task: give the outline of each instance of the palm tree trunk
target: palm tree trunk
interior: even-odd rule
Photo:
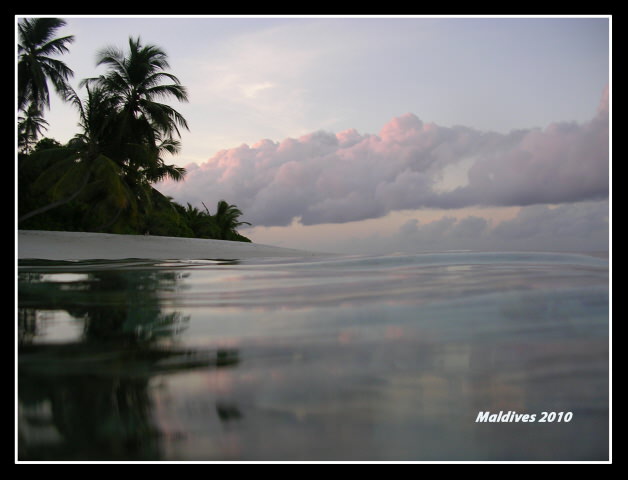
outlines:
[[[68,197],[54,202],[34,210],[24,215],[18,219],[18,223],[23,221],[34,216],[44,213],[52,209],[70,202],[78,196],[82,191],[88,183],[89,179],[91,175],[91,172],[88,172],[78,190]]]

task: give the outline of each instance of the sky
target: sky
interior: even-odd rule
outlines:
[[[610,197],[611,18],[607,17],[181,17],[68,17],[59,34],[76,36],[63,61],[76,73],[71,83],[77,90],[79,81],[104,72],[96,63],[97,52],[110,45],[126,49],[130,35],[167,52],[171,70],[188,89],[189,103],[170,103],[187,119],[191,130],[182,132],[182,151],[167,161],[188,169],[184,182],[165,182],[155,187],[178,202],[212,209],[221,198],[243,210],[243,219],[254,225],[240,231],[257,243],[342,253],[383,253],[446,250],[490,250],[601,251],[609,249]],[[50,125],[45,135],[65,142],[77,132],[75,111],[55,98],[46,117]]]

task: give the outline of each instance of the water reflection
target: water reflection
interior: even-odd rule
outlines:
[[[604,265],[572,265],[561,257],[553,266],[536,258],[529,264],[493,263],[483,256],[484,264],[448,263],[412,266],[408,260],[359,263],[335,269],[332,264],[228,265],[127,264],[124,268],[50,265],[38,271],[35,265],[20,271],[18,323],[18,452],[20,460],[605,460],[608,456],[608,272]],[[536,413],[543,411],[572,411],[574,421],[560,424],[475,423],[478,411]]]
[[[69,278],[63,274],[21,272],[19,276],[18,321],[18,395],[19,405],[18,452],[20,460],[154,460],[160,458],[160,432],[153,415],[151,380],[158,376],[180,371],[229,367],[239,364],[239,352],[233,349],[191,350],[177,345],[176,335],[186,328],[189,318],[178,312],[162,312],[160,293],[177,288],[177,283],[182,277],[179,272],[149,271],[95,271],[77,278]],[[45,325],[53,312],[66,311],[82,328],[82,335],[76,341],[55,343],[45,342]],[[238,407],[217,405],[219,415],[234,418]]]

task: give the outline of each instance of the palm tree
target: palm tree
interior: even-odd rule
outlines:
[[[129,38],[129,53],[110,46],[99,53],[97,64],[110,67],[106,73],[98,77],[82,80],[81,85],[95,85],[110,95],[114,106],[116,127],[110,138],[115,146],[110,155],[122,169],[124,180],[134,196],[133,209],[139,208],[146,214],[152,207],[153,188],[149,185],[168,177],[176,181],[182,180],[186,169],[165,163],[162,154],[167,153],[174,155],[180,150],[180,142],[172,137],[180,135],[180,128],[188,129],[187,121],[171,106],[155,101],[161,98],[173,97],[180,101],[187,101],[187,92],[176,76],[164,71],[169,67],[166,54],[159,48],[151,45],[143,46],[140,39]]]
[[[50,100],[48,81],[52,83],[56,91],[65,99],[68,86],[67,82],[73,75],[73,71],[63,62],[50,56],[69,52],[67,44],[74,42],[74,36],[67,36],[59,38],[53,38],[57,30],[66,24],[64,20],[56,18],[21,19],[18,26],[19,39],[18,48],[18,109],[25,112],[29,109],[35,109],[41,116],[45,108],[49,108]]]
[[[186,207],[178,206],[179,210],[185,221],[193,233],[196,238],[217,238],[219,234],[217,226],[214,219],[206,208],[204,212],[193,206],[188,201]]]
[[[164,153],[175,155],[180,152],[180,142],[171,138],[166,138],[162,140],[160,134],[155,134],[155,139],[159,142],[155,144],[148,144],[128,143],[120,148],[125,149],[126,158],[128,162],[125,169],[128,175],[132,175],[138,179],[150,183],[154,183],[159,182],[167,178],[177,181],[183,180],[186,173],[186,169],[182,167],[178,167],[174,165],[167,165],[163,157]]]
[[[25,112],[23,116],[18,116],[18,147],[22,152],[27,153],[30,151],[38,136],[39,136],[49,123],[44,120],[39,111],[32,103]]]
[[[173,96],[180,101],[187,101],[186,90],[175,76],[164,71],[168,66],[165,53],[157,47],[141,45],[140,40],[129,39],[129,55],[111,47],[100,53],[98,65],[109,65],[109,71],[100,77],[83,80],[80,85],[87,87],[87,98],[83,103],[72,88],[66,85],[64,91],[66,97],[78,110],[82,133],[78,134],[64,148],[50,149],[39,155],[32,155],[34,162],[43,159],[44,172],[33,185],[36,190],[49,192],[54,201],[20,217],[19,222],[79,198],[89,208],[90,218],[108,219],[96,228],[107,228],[123,218],[126,225],[138,227],[141,223],[141,216],[151,213],[155,191],[151,184],[167,178],[179,181],[185,176],[185,168],[165,164],[163,153],[177,154],[181,143],[172,136],[180,135],[179,127],[188,128],[186,120],[170,106],[157,102],[157,98]],[[171,80],[173,84],[163,84],[163,80]]]
[[[217,205],[217,210],[214,218],[218,228],[219,234],[219,238],[225,240],[235,238],[237,234],[236,228],[243,225],[252,225],[248,222],[242,222],[237,219],[242,215],[242,211],[234,205],[230,205],[224,200],[220,200]]]
[[[180,143],[169,138],[162,140],[156,145],[152,145],[145,143],[135,143],[134,139],[129,138],[127,142],[123,144],[114,143],[116,149],[112,153],[112,158],[119,164],[122,179],[128,190],[131,201],[126,212],[127,223],[137,224],[140,216],[148,217],[155,206],[153,199],[162,196],[151,185],[167,178],[177,181],[183,181],[186,172],[185,168],[166,164],[162,154],[166,153],[174,155],[179,151]],[[118,138],[115,134],[110,138]]]
[[[118,48],[108,47],[99,53],[97,65],[106,65],[110,70],[100,77],[87,79],[81,82],[85,84],[95,83],[103,87],[115,97],[117,103],[119,131],[128,137],[141,138],[150,145],[157,145],[160,138],[170,138],[175,134],[180,137],[180,128],[189,129],[186,119],[173,108],[163,103],[159,103],[157,99],[173,97],[179,101],[183,102],[188,100],[186,87],[182,86],[177,77],[165,71],[169,66],[166,53],[158,47],[151,45],[142,46],[140,38],[130,38],[128,55]]]
[[[110,95],[101,88],[92,89],[88,88],[86,101],[81,101],[74,91],[69,89],[68,98],[78,110],[82,132],[69,141],[67,145],[35,152],[26,161],[43,164],[43,170],[32,186],[34,192],[47,192],[53,201],[21,216],[18,221],[22,221],[68,203],[81,196],[88,200],[98,207],[108,204],[122,210],[132,204],[132,196],[128,187],[123,181],[121,168],[108,154],[111,147],[108,143],[113,125],[114,104]]]

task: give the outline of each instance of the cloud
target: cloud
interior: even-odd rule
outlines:
[[[566,204],[551,208],[545,205],[536,205],[523,208],[514,219],[501,222],[494,228],[492,232],[496,239],[523,245],[527,242],[548,240],[572,243],[576,244],[580,241],[588,241],[595,239],[608,243],[609,213],[609,206],[607,201],[602,202],[583,202],[575,204]]]
[[[459,218],[447,215],[437,220],[424,223],[415,218],[406,221],[400,225],[397,231],[384,235],[380,233],[360,237],[334,239],[333,243],[322,245],[329,249],[333,248],[340,252],[363,253],[388,253],[392,251],[411,253],[426,251],[461,250],[530,251],[607,251],[609,246],[609,204],[607,200],[565,204],[557,206],[537,205],[522,207],[514,218],[497,222],[475,215]]]
[[[441,218],[427,223],[422,223],[417,219],[410,219],[401,225],[397,233],[385,238],[385,246],[389,249],[394,245],[396,250],[410,252],[417,250],[434,250],[449,249],[472,248],[478,246],[480,241],[485,242],[489,227],[489,222],[484,218],[476,216],[469,216],[459,220],[455,217],[446,215]],[[377,246],[381,249],[384,244]],[[365,243],[368,244],[368,238]]]
[[[608,219],[609,209],[608,201],[591,201],[556,206],[538,205],[523,207],[514,218],[494,224],[479,216],[470,216],[459,219],[446,216],[439,220],[424,224],[417,221],[411,229],[412,219],[401,225],[397,234],[391,237],[387,243],[397,245],[397,249],[409,251],[420,249],[481,249],[510,250],[567,250],[576,251],[607,250],[608,246],[609,223]]]
[[[609,177],[608,97],[605,105],[601,105],[595,118],[584,126],[573,123],[555,123],[542,130],[538,129],[527,132],[505,150],[496,152],[485,152],[470,168],[468,174],[469,184],[442,195],[442,200],[448,201],[448,206],[484,205],[519,206],[546,203],[558,203],[604,198],[608,195]]]
[[[459,208],[471,206],[524,206],[550,203],[555,204],[607,198],[609,189],[609,142],[608,91],[606,89],[595,117],[588,123],[554,123],[543,129],[519,130],[504,134],[480,131],[465,127],[444,127],[422,121],[415,115],[409,113],[391,120],[376,134],[361,134],[353,129],[335,133],[320,131],[278,142],[266,139],[253,144],[222,150],[201,165],[189,164],[186,180],[180,183],[166,182],[156,185],[159,190],[181,202],[214,204],[222,198],[238,205],[245,213],[246,220],[258,226],[289,226],[296,218],[306,225],[347,222],[380,217],[394,210],[425,208]],[[464,183],[443,188],[445,176],[454,171]],[[479,231],[482,226],[476,219],[459,227]]]

